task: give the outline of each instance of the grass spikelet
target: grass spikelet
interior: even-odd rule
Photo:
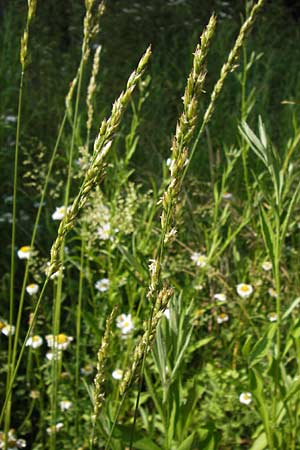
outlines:
[[[94,111],[93,104],[93,98],[96,88],[96,79],[99,69],[100,60],[101,46],[98,46],[95,52],[94,58],[93,61],[92,73],[89,84],[87,94],[87,99],[86,99],[88,114],[87,127],[88,133],[89,133],[92,126],[93,116]]]
[[[173,289],[169,288],[163,287],[158,294],[155,306],[151,320],[150,327],[149,323],[145,323],[146,330],[140,338],[138,343],[135,348],[133,353],[132,362],[131,366],[127,369],[123,377],[122,382],[120,386],[120,392],[122,396],[129,388],[135,376],[137,371],[141,364],[145,356],[149,351],[154,340],[156,331],[159,321],[168,305],[170,299],[173,294]]]
[[[112,324],[115,318],[118,307],[116,305],[106,321],[105,332],[98,352],[97,359],[97,372],[94,381],[95,390],[94,391],[94,405],[93,422],[95,423],[99,414],[101,408],[103,404],[105,396],[105,393],[103,389],[103,385],[105,380],[105,365],[109,352],[111,329]]]
[[[74,200],[67,213],[61,222],[58,231],[57,237],[51,248],[51,257],[48,275],[49,276],[58,270],[60,266],[60,259],[59,254],[64,238],[69,231],[73,228],[75,220],[80,211],[87,201],[88,196],[91,191],[101,180],[104,174],[104,166],[105,160],[110,149],[116,132],[120,124],[123,113],[129,103],[133,91],[144,72],[147,63],[151,54],[150,46],[141,59],[136,70],[130,76],[125,90],[113,104],[111,115],[109,119],[102,122],[99,133],[95,141],[94,146],[92,161],[80,189],[78,194]]]

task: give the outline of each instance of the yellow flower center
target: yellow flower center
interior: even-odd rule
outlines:
[[[0,319],[0,330],[2,330],[5,326],[6,324],[2,321]]]
[[[246,292],[250,291],[249,290],[249,287],[247,285],[243,285],[242,287],[241,285],[241,291]]]
[[[20,251],[26,253],[30,251],[30,246],[22,246],[20,249]]]
[[[32,341],[35,342],[39,341],[40,339],[41,338],[37,335],[33,336],[32,337]]]
[[[64,334],[58,334],[56,339],[58,344],[63,344],[68,342],[68,337]]]
[[[28,288],[33,289],[36,287],[36,284],[32,283],[33,284],[29,284],[28,287]]]

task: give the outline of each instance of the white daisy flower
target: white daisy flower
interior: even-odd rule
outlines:
[[[73,337],[67,335],[63,333],[61,333],[57,335],[47,335],[46,338],[47,343],[49,348],[60,350],[66,350],[70,343],[71,342],[73,341]]]
[[[119,315],[116,320],[117,327],[120,328],[122,334],[125,335],[129,334],[134,328],[134,326],[132,320],[131,314],[127,314],[127,315],[123,313],[124,314]]]
[[[104,278],[97,281],[96,282],[94,286],[96,287],[94,288],[100,292],[106,292],[109,288],[110,283],[109,279],[105,278]]]
[[[266,261],[262,263],[262,266],[263,270],[268,271],[270,271],[272,268],[272,263],[270,261]]]
[[[26,448],[26,441],[23,439],[18,439],[16,433],[15,429],[10,429],[7,434],[7,448],[11,450],[17,450],[22,448]],[[2,431],[0,431],[0,449],[2,449],[6,448],[5,437],[5,433]]]
[[[52,215],[52,219],[55,220],[62,220],[64,217],[66,213],[70,208],[71,207],[61,206],[60,207],[56,207],[56,209],[54,213]]]
[[[60,401],[59,404],[61,411],[66,411],[70,409],[73,405],[73,403],[71,401],[67,400],[62,400],[64,401]]]
[[[222,197],[224,198],[222,199],[228,200],[232,199],[233,195],[232,193],[228,192],[224,192]]]
[[[21,259],[29,259],[31,253],[31,249],[30,246],[23,246],[18,250],[17,254],[20,260]]]
[[[14,335],[15,331],[15,326],[7,324],[5,324],[1,329],[1,331],[4,335],[9,336],[10,336]]]
[[[195,252],[191,254],[191,259],[198,267],[203,268],[207,265],[207,257],[203,254]]]
[[[115,369],[112,373],[112,377],[116,380],[121,380],[123,376],[123,371],[120,369]]]
[[[80,370],[83,375],[90,375],[92,374],[94,370],[94,366],[92,364],[88,363],[86,363]]]
[[[61,422],[60,422],[55,425],[53,425],[47,428],[46,430],[48,434],[52,434],[57,432],[63,427],[63,423]]]
[[[252,401],[252,394],[249,392],[244,392],[240,394],[239,399],[240,403],[247,405],[249,405]]]
[[[220,324],[221,324],[228,321],[229,319],[229,318],[228,314],[224,313],[222,313],[218,315],[217,318],[217,323]]]
[[[248,298],[253,292],[253,287],[249,284],[242,283],[238,284],[236,288],[237,290],[238,295],[243,298]]]
[[[214,295],[214,299],[215,299],[221,302],[225,302],[227,298],[226,295],[227,294],[222,293],[218,293]]]
[[[27,293],[32,296],[33,295],[37,294],[38,290],[39,292],[39,288],[38,284],[32,283],[28,285],[27,284],[26,289]]]
[[[34,336],[29,337],[27,341],[26,342],[26,346],[29,346],[35,349],[39,347],[43,344],[43,339],[42,337],[38,335],[34,335]]]
[[[270,322],[276,322],[278,318],[278,317],[276,312],[272,312],[268,314],[268,318]]]

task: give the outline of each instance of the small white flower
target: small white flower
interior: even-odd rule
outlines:
[[[121,333],[124,335],[126,335],[130,333],[134,328],[133,322],[132,321],[131,314],[127,314],[127,315],[123,313],[124,314],[119,315],[116,320],[117,327],[121,329]]]
[[[67,400],[62,400],[64,401],[60,401],[59,403],[61,411],[66,411],[70,409],[73,405],[73,403],[71,401]]]
[[[229,318],[228,314],[224,313],[222,313],[218,315],[217,318],[217,323],[220,324],[221,324],[228,321],[229,319]]]
[[[93,365],[89,363],[86,363],[80,370],[83,375],[91,375],[93,373],[94,369]]]
[[[1,332],[5,335],[7,336],[11,336],[14,335],[15,331],[15,326],[7,324],[1,328]]]
[[[111,233],[111,227],[109,222],[105,223],[99,227],[98,227],[97,231],[97,235],[99,239],[103,240],[107,240],[110,239]]]
[[[278,318],[278,317],[276,312],[272,312],[268,314],[268,318],[270,322],[276,322]]]
[[[232,199],[233,195],[232,193],[228,192],[224,192],[222,197],[224,198],[222,199],[228,200]]]
[[[225,302],[227,298],[226,299],[226,294],[222,293],[218,293],[214,295],[214,299],[215,299],[221,302]]]
[[[26,346],[29,346],[35,349],[39,347],[43,344],[43,339],[42,337],[38,335],[34,335],[34,336],[29,337],[27,341],[26,342]]]
[[[198,267],[203,268],[207,265],[207,257],[203,254],[195,252],[191,254],[191,259]]]
[[[170,320],[170,312],[169,308],[166,308],[163,314],[164,314],[165,317],[169,320]]]
[[[99,291],[100,292],[106,292],[109,288],[110,283],[109,279],[105,278],[98,280],[95,284],[95,289]]]
[[[16,123],[17,121],[17,116],[12,115],[8,115],[4,117],[5,124],[6,123]]]
[[[50,361],[54,360],[58,360],[61,359],[62,353],[62,351],[56,350],[52,350],[54,351],[50,351],[46,353],[46,358]]]
[[[29,259],[31,253],[31,249],[30,246],[23,246],[18,250],[17,254],[20,260],[21,259]]]
[[[11,450],[16,450],[27,447],[26,446],[26,441],[23,439],[18,439],[16,433],[15,429],[10,429],[7,434],[7,448]],[[5,443],[5,435],[3,431],[0,431],[0,448],[2,449],[6,448]]]
[[[243,298],[246,298],[250,296],[253,292],[253,287],[249,284],[241,283],[239,284],[238,284],[236,288],[237,290],[238,295]]]
[[[71,207],[61,206],[60,207],[56,207],[56,209],[54,213],[52,215],[52,219],[55,220],[62,220],[64,217],[66,213],[70,208]]]
[[[49,348],[60,350],[66,350],[70,343],[71,342],[73,341],[73,337],[67,335],[63,333],[61,333],[57,335],[47,335],[46,338],[47,343]]]
[[[270,261],[266,261],[264,262],[263,262],[262,266],[263,270],[268,271],[270,271],[272,268],[272,263]]]
[[[47,428],[46,430],[48,434],[52,434],[57,432],[63,427],[63,423],[61,422],[60,422],[55,425],[53,425]]]
[[[273,298],[277,298],[277,293],[275,289],[271,287],[271,288],[268,289],[268,291],[269,295]]]
[[[244,392],[240,394],[239,399],[240,403],[247,405],[249,405],[252,401],[252,394],[249,392]]]
[[[121,380],[123,376],[123,371],[120,369],[115,369],[112,373],[112,377],[117,380]]]
[[[29,295],[33,295],[37,294],[37,293],[39,290],[39,286],[37,284],[33,283],[30,284],[26,286],[26,290]]]

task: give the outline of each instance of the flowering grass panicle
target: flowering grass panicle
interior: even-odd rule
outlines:
[[[113,104],[111,115],[109,119],[102,122],[99,133],[95,141],[92,160],[89,168],[87,171],[79,192],[69,209],[62,220],[59,227],[57,237],[51,248],[51,255],[50,266],[48,272],[48,277],[60,268],[60,258],[59,254],[65,236],[74,226],[75,219],[85,204],[92,189],[100,182],[104,175],[104,164],[116,133],[120,125],[121,119],[124,112],[130,101],[133,92],[144,71],[151,54],[150,46],[142,57],[135,71],[130,76],[125,90]]]

